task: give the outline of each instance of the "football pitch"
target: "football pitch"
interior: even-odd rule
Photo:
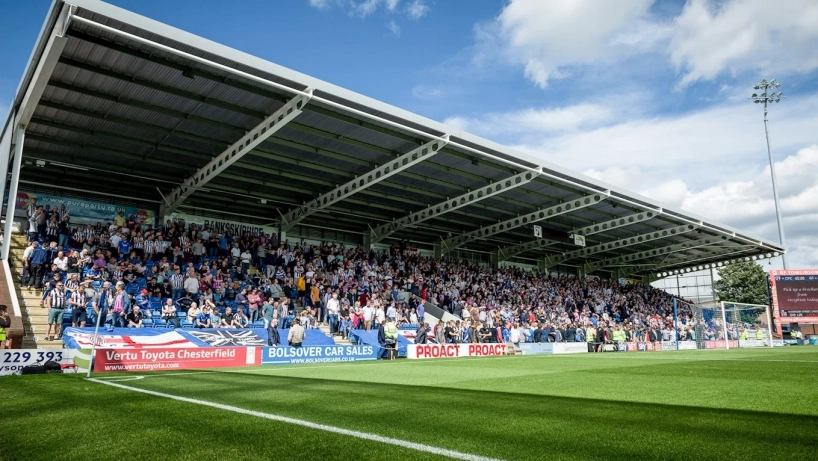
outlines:
[[[80,375],[11,376],[0,379],[0,460],[322,460],[468,459],[473,460],[631,459],[818,459],[818,347],[788,347],[784,348],[563,356],[529,356],[374,362],[139,374],[98,374],[91,382]]]

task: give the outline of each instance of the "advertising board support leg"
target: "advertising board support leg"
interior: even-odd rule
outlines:
[[[720,302],[721,311],[722,313],[723,327],[723,331],[725,343],[725,349],[729,349],[729,339],[727,335],[726,318],[726,316],[724,302]]]
[[[101,319],[104,314],[101,306],[98,306],[99,310],[96,323],[94,335],[92,339],[92,343],[89,364],[87,375],[86,377],[90,378],[91,373],[95,356],[95,352],[100,324]]]

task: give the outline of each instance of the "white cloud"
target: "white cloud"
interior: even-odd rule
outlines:
[[[525,77],[544,89],[550,80],[572,75],[584,67],[609,65],[630,56],[657,52],[668,59],[654,64],[658,66],[673,65],[680,76],[677,86],[682,87],[699,80],[712,80],[725,73],[732,76],[748,71],[768,73],[775,72],[779,77],[794,72],[807,72],[818,68],[818,4],[815,0],[786,0],[772,3],[767,0],[689,0],[678,16],[670,18],[658,17],[650,11],[655,0],[626,0],[606,2],[591,0],[555,1],[529,0],[510,0],[495,20],[476,26],[474,60],[476,64],[502,59],[522,67]]]
[[[615,115],[610,107],[597,104],[587,103],[567,107],[538,109],[530,108],[518,111],[499,113],[491,113],[478,117],[453,117],[443,122],[478,132],[488,136],[528,133],[549,133],[575,130],[581,128],[595,127],[611,121]]]
[[[315,8],[321,10],[325,10],[336,7],[344,11],[350,15],[365,18],[375,13],[382,8],[388,15],[405,14],[409,19],[416,20],[422,18],[430,11],[430,7],[422,0],[413,0],[403,8],[399,8],[401,0],[308,0],[310,5]],[[399,26],[393,21],[387,24],[394,34],[399,35]]]
[[[415,98],[423,100],[430,100],[438,98],[444,96],[444,91],[438,87],[420,84],[415,86],[412,90],[412,94]]]
[[[749,0],[718,2],[711,0],[690,0],[674,22],[673,34],[668,50],[672,63],[679,69],[685,71],[679,84],[683,86],[698,80],[711,80],[726,71],[734,74],[741,71],[752,70],[783,73],[808,71],[818,67],[818,56],[815,52],[818,47],[818,3],[813,0],[790,0],[775,2],[764,0]]]
[[[626,54],[649,47],[655,41],[667,35],[665,29],[661,24],[648,21],[648,9],[654,0],[623,0],[615,2],[602,2],[590,0],[576,0],[569,2],[530,0],[512,0],[506,6],[493,24],[478,31],[478,55],[488,49],[499,48],[503,56],[524,66],[526,76],[540,87],[546,87],[549,79],[563,77],[569,74],[571,67],[591,64],[599,61],[607,62]]]
[[[429,11],[429,6],[425,4],[422,0],[415,0],[406,7],[406,12],[409,17],[414,20],[419,19],[426,15]]]
[[[331,2],[331,0],[309,0],[309,4],[313,7],[319,9],[324,9],[329,7]]]
[[[672,207],[679,207],[683,205],[689,194],[689,190],[687,184],[683,181],[679,179],[673,179],[661,183],[651,188],[641,191],[643,195],[653,198],[661,203],[666,204]]]
[[[400,36],[401,29],[399,25],[393,20],[390,20],[387,24],[387,26],[392,33],[396,36]]]
[[[480,129],[505,118],[501,115],[491,114],[477,123],[464,118],[460,127],[490,136],[501,142],[515,144],[521,150],[557,164],[583,172],[591,167],[601,171],[611,167],[638,165],[644,172],[634,190],[646,190],[683,173],[686,182],[694,189],[715,183],[726,177],[746,177],[752,170],[767,160],[761,111],[758,107],[745,100],[737,104],[725,104],[674,116],[637,116],[623,117],[626,121],[574,132],[552,133],[547,126],[539,126],[536,117],[527,122],[518,122],[519,112],[509,112],[505,119],[529,127],[530,131],[521,136],[498,136],[489,129],[484,133]],[[777,105],[771,115],[771,137],[773,150],[777,158],[818,141],[818,133],[815,129],[818,125],[818,93],[788,100],[786,104]],[[610,112],[621,116],[614,105]]]
[[[800,150],[775,164],[779,188],[779,193],[791,268],[818,268],[818,245],[815,241],[815,231],[818,226],[818,143]],[[682,204],[682,208],[726,223],[754,235],[760,236],[774,242],[778,242],[778,237],[769,165],[750,179],[738,181],[724,181],[716,185],[697,192],[688,192]],[[789,184],[798,184],[794,188]]]
[[[668,206],[685,209],[774,242],[777,238],[762,117],[760,108],[745,99],[736,104],[730,103],[672,116],[628,115],[621,120],[617,105],[592,104],[488,114],[482,117],[452,117],[446,122],[458,128],[484,135],[555,164],[585,173],[608,183],[645,194]],[[810,259],[802,255],[815,253],[818,244],[813,240],[818,224],[818,130],[818,94],[789,98],[785,104],[776,105],[771,115],[771,137],[781,198],[787,222],[788,244],[803,264],[818,265],[818,259]],[[568,114],[554,122],[555,114]]]
[[[640,177],[642,173],[639,167],[633,166],[624,167],[612,166],[602,170],[598,170],[593,168],[584,171],[583,174],[608,183],[617,185],[632,184],[636,178]]]

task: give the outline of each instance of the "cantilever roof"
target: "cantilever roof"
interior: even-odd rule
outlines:
[[[316,226],[366,234],[386,223],[396,224],[388,237],[439,244],[445,253],[450,245],[478,251],[512,251],[513,257],[531,260],[546,257],[546,264],[585,265],[586,270],[610,270],[617,274],[656,274],[738,258],[771,256],[784,248],[699,216],[669,208],[652,200],[445,125],[196,36],[114,6],[93,0],[75,0],[70,4],[54,1],[9,114],[25,114],[25,93],[37,87],[42,91],[25,129],[24,160],[45,160],[44,168],[23,167],[21,181],[129,197],[134,201],[158,206],[197,171],[208,170],[209,181],[192,182],[177,210],[191,214],[225,213],[238,221],[270,224],[324,193],[331,193],[334,199],[298,220],[299,225]],[[288,102],[300,96],[310,98],[295,117],[228,166],[211,177],[208,164]],[[447,201],[528,172],[534,174],[517,185],[475,198],[447,213]],[[375,168],[399,161],[402,155],[434,140],[442,146],[437,153],[391,173]],[[400,219],[438,203],[445,209],[402,226]],[[532,240],[532,224],[543,225],[551,242],[514,248]],[[340,185],[372,174],[377,177],[369,187],[342,192]],[[567,237],[570,233],[585,234],[586,247],[576,247]],[[526,215],[568,206],[543,220]],[[50,61],[54,71],[38,73],[37,68]],[[461,237],[479,229],[469,240]],[[584,197],[600,199],[583,204]]]

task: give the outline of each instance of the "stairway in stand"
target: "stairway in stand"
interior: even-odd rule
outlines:
[[[14,281],[14,288],[20,305],[25,333],[23,341],[23,348],[52,349],[61,349],[63,345],[62,341],[47,341],[45,335],[47,328],[47,319],[48,309],[41,306],[40,302],[43,294],[41,290],[31,290],[20,286],[20,278],[22,274],[23,262],[22,255],[28,244],[26,236],[21,234],[13,234],[12,239],[9,263]]]
[[[339,335],[331,336],[329,332],[329,325],[323,324],[318,327],[322,331],[328,336],[332,337],[336,344],[343,345],[353,345],[348,339],[344,339]],[[281,339],[286,339],[285,337]]]

